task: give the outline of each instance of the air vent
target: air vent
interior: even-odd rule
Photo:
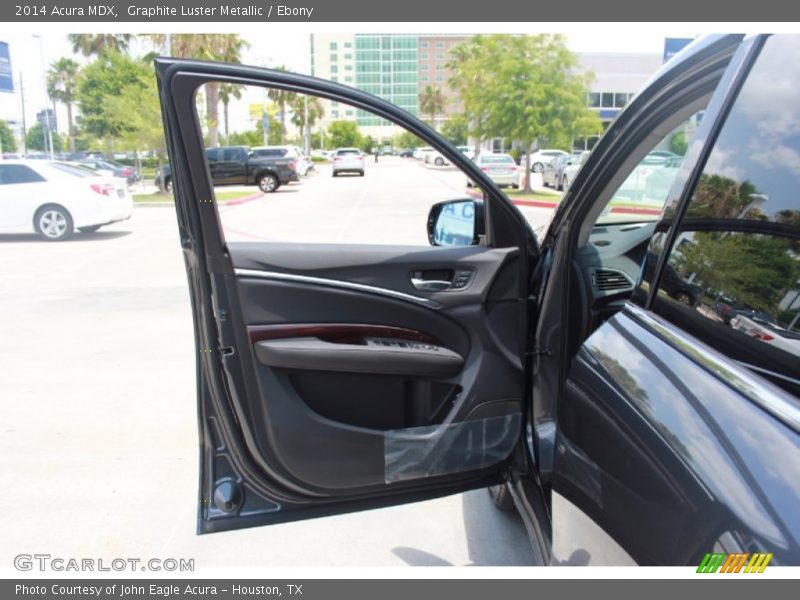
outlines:
[[[596,283],[598,291],[610,291],[625,290],[631,288],[632,284],[625,275],[619,272],[610,270],[596,270]]]

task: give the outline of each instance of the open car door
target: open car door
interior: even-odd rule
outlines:
[[[538,255],[535,237],[524,218],[485,174],[429,127],[392,104],[358,90],[306,76],[249,67],[159,58],[156,64],[180,233],[191,293],[197,350],[198,419],[201,451],[198,532],[207,533],[414,501],[500,483],[511,460],[527,462],[523,436],[527,416],[525,362],[529,339],[529,272]],[[210,82],[257,86],[308,95],[350,105],[403,127],[440,152],[484,191],[484,201],[468,199],[434,206],[428,222],[432,246],[226,242],[204,151],[203,134],[196,107],[197,89]],[[447,230],[447,218],[455,214],[469,225],[469,232]],[[374,196],[381,194],[380,182],[375,180]]]

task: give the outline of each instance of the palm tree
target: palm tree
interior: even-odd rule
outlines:
[[[310,131],[311,127],[324,115],[324,109],[319,98],[315,96],[311,96],[303,94],[296,94],[291,102],[291,106],[293,113],[292,122],[301,132],[302,138],[305,142],[306,128]]]
[[[63,57],[51,64],[47,77],[47,93],[55,101],[61,102],[66,107],[68,127],[69,151],[75,152],[75,142],[73,118],[73,104],[75,100],[77,75],[80,67],[78,63],[70,58]]]
[[[68,34],[68,39],[71,44],[74,53],[79,53],[87,57],[100,54],[104,49],[112,50],[125,53],[133,36],[132,34]]]
[[[154,44],[171,52],[172,56],[197,59],[222,61],[232,63],[239,63],[241,59],[241,52],[250,45],[235,34],[172,34],[171,39],[171,45],[170,49],[165,49],[167,36],[163,34],[150,34],[150,38]],[[221,97],[220,82],[210,82],[205,85],[206,111],[209,145],[213,147],[219,145],[219,104]],[[234,94],[229,94],[224,101],[229,102],[231,97],[239,97]],[[225,109],[227,116],[227,103]]]
[[[221,83],[219,91],[219,98],[223,105],[224,130],[226,139],[229,137],[229,104],[232,99],[241,99],[243,86],[227,83]]]
[[[430,125],[435,128],[435,119],[437,115],[441,113],[444,109],[445,100],[442,91],[438,87],[427,85],[419,97],[420,113],[430,115]]]
[[[268,88],[267,95],[270,100],[278,104],[280,114],[281,134],[281,144],[286,144],[286,118],[287,106],[291,105],[296,100],[297,96],[296,93],[274,88]],[[285,66],[277,66],[275,70],[285,71],[287,70]]]

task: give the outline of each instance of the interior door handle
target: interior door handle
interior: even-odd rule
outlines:
[[[422,291],[441,291],[450,288],[453,282],[445,280],[430,280],[418,278],[412,278],[411,281],[415,289]]]

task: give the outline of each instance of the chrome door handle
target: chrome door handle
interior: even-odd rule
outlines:
[[[452,282],[445,280],[429,280],[417,278],[412,278],[411,281],[415,289],[422,291],[427,291],[431,292],[436,291],[441,291],[450,288]]]

